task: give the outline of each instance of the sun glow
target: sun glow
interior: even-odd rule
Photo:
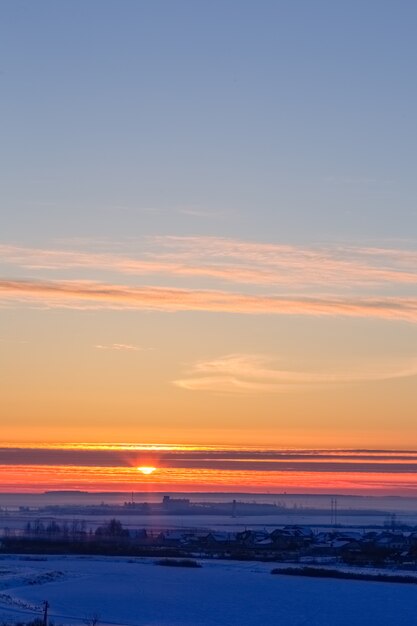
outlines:
[[[149,475],[156,471],[156,468],[152,466],[140,466],[142,467],[138,467],[137,470],[145,475]]]

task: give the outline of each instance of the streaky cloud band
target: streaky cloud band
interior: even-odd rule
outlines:
[[[172,469],[253,472],[320,472],[335,473],[348,472],[387,473],[417,473],[417,451],[373,451],[309,450],[235,449],[164,450],[158,452],[141,448],[136,450],[95,449],[87,446],[83,449],[76,447],[72,448],[16,446],[0,447],[0,464],[3,468],[22,466],[81,467],[97,467],[108,468],[135,467],[148,464],[156,464],[159,468]]]
[[[300,297],[280,295],[255,295],[225,291],[186,289],[164,287],[134,286],[85,281],[0,280],[0,300],[4,303],[17,302],[50,308],[147,310],[173,312],[180,311],[200,311],[245,314],[296,315],[372,318],[386,320],[398,320],[417,323],[417,297]]]
[[[204,278],[232,283],[265,286],[285,286],[288,290],[295,287],[330,286],[334,288],[359,287],[374,285],[417,285],[417,252],[410,250],[346,246],[302,246],[255,242],[217,237],[191,236],[187,237],[155,236],[137,240],[139,250],[129,254],[125,249],[131,246],[126,240],[120,252],[76,249],[37,248],[0,244],[0,262],[28,269],[47,270],[68,270],[107,271],[130,275],[162,275],[180,278]],[[109,241],[108,247],[113,248]]]

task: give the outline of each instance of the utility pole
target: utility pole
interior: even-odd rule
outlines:
[[[43,619],[43,626],[48,626],[48,614],[49,602],[47,601],[45,601],[43,605],[44,610]]]

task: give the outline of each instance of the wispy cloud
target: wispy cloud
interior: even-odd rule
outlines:
[[[282,286],[291,290],[323,287],[342,290],[373,286],[417,285],[417,252],[412,250],[373,247],[336,246],[306,247],[264,243],[213,237],[170,237],[165,236],[144,239],[128,245],[140,250],[129,254],[114,251],[110,252],[87,252],[83,250],[67,250],[28,248],[20,246],[0,245],[0,259],[3,263],[33,270],[62,270],[109,271],[115,273],[135,275],[157,275],[181,278],[203,278],[231,283],[265,286]]]
[[[417,298],[370,297],[345,297],[333,298],[324,296],[307,298],[287,296],[268,296],[209,290],[202,290],[109,284],[90,281],[44,281],[22,280],[1,280],[0,285],[0,302],[18,302],[49,307],[64,307],[76,309],[121,309],[167,311],[200,311],[249,314],[332,316],[376,318],[386,320],[400,320],[417,323]]]
[[[0,259],[4,262],[10,263],[27,269],[50,270],[66,270],[77,269],[104,270],[123,274],[142,275],[162,275],[186,277],[204,277],[237,283],[260,284],[268,284],[289,283],[288,277],[279,277],[275,271],[234,265],[195,264],[187,260],[183,262],[172,260],[168,260],[166,256],[160,260],[153,258],[152,260],[144,258],[140,259],[131,256],[102,253],[88,253],[80,251],[67,251],[32,249],[26,249],[13,246],[0,246]]]
[[[179,209],[178,208],[178,212],[184,215],[200,218],[215,219],[222,219],[225,217],[225,213],[223,212],[211,210],[195,208],[196,207],[184,207]]]
[[[125,351],[129,352],[136,351],[149,350],[149,348],[143,348],[135,345],[122,343],[113,343],[108,345],[98,344],[94,347],[100,350],[106,350]]]
[[[251,314],[369,317],[390,320],[417,321],[417,296],[409,290],[417,284],[417,251],[393,248],[341,246],[303,247],[214,237],[164,237],[126,240],[123,253],[112,243],[105,252],[105,242],[100,241],[100,250],[31,248],[7,245],[0,246],[0,259],[3,263],[40,274],[41,280],[3,280],[0,285],[1,303],[21,302],[50,307],[129,309],[171,311],[208,311]],[[113,283],[115,275],[152,276],[153,285],[136,286]],[[77,274],[77,280],[47,280],[49,270],[65,272],[64,276]],[[111,282],[97,282],[98,272],[112,272]],[[198,278],[201,287],[197,289],[188,287],[187,279]],[[243,293],[231,287],[246,284],[251,293]],[[175,281],[175,287],[160,285],[164,280]],[[363,295],[365,287],[368,295],[372,289],[373,296]],[[91,280],[79,280],[86,275]]]
[[[197,258],[201,259],[245,263],[249,263],[251,267],[275,272],[276,279],[280,277],[280,269],[283,273],[290,271],[292,280],[299,278],[306,283],[312,281],[317,284],[350,282],[360,284],[364,282],[417,282],[417,251],[391,248],[348,246],[312,246],[308,247],[270,243],[255,242],[224,238],[198,236],[190,237],[167,236],[153,238],[160,248],[159,258],[169,258],[174,255],[176,259],[191,261]],[[168,251],[164,256],[163,249]]]
[[[216,359],[197,362],[188,373],[188,377],[172,381],[176,386],[193,391],[207,391],[229,393],[251,393],[255,392],[274,393],[297,391],[301,388],[307,389],[325,385],[355,383],[417,376],[417,358],[399,363],[391,362],[387,365],[377,363],[357,365],[349,371],[338,371],[334,369],[326,371],[299,371],[275,368],[271,359],[264,355],[238,354],[231,354]]]

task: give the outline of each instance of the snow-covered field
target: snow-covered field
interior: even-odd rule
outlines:
[[[42,602],[47,599],[50,604],[50,615],[56,624],[81,624],[94,615],[100,615],[99,623],[123,626],[270,626],[358,626],[376,623],[380,626],[408,626],[415,623],[415,608],[417,604],[417,585],[274,576],[270,574],[273,564],[202,561],[203,567],[199,569],[178,568],[155,565],[152,559],[139,559],[96,557],[31,557],[6,555],[0,558],[0,620],[30,620],[40,614]]]

